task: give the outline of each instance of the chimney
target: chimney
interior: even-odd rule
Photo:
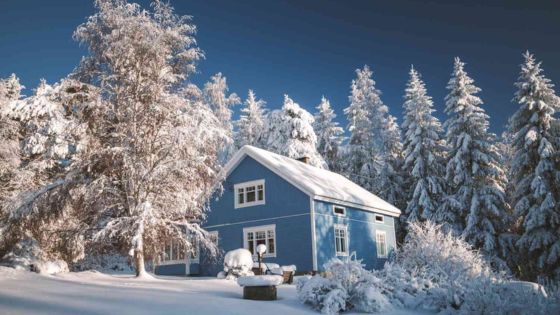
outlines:
[[[302,157],[295,159],[298,161],[302,162],[306,164],[309,164],[310,162],[310,157],[308,156],[302,156]]]

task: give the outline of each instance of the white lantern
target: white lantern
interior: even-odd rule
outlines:
[[[266,252],[267,248],[265,244],[261,244],[259,245],[258,245],[256,249],[258,254],[261,255],[262,255]]]

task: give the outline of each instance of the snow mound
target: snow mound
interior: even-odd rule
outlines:
[[[237,283],[241,286],[275,286],[283,284],[283,277],[276,275],[264,275],[262,276],[242,276],[237,279]]]
[[[48,274],[48,275],[61,273],[65,273],[69,272],[68,264],[65,261],[61,260],[53,260],[55,261],[51,261],[37,262],[34,266],[34,271],[41,274]]]
[[[238,249],[227,252],[224,258],[224,272],[227,273],[227,279],[231,279],[233,277],[245,276],[253,274],[251,270],[253,266],[253,259],[252,255],[250,251],[246,249]]]

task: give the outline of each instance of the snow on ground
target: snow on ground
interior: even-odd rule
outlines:
[[[264,313],[268,315],[283,314],[320,314],[301,304],[297,299],[295,285],[283,285],[278,287],[278,301],[251,301],[242,299],[242,289],[233,281],[203,278],[159,277],[151,279],[135,279],[130,275],[112,275],[89,271],[47,276],[0,266],[0,314],[5,315],[35,314],[80,315],[130,314],[138,315],[147,314],[227,314],[260,315]],[[405,315],[418,314],[415,312],[397,310],[384,315]]]

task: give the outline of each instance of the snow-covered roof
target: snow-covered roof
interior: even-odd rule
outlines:
[[[243,159],[244,157],[249,156],[257,161],[314,199],[326,201],[357,208],[373,212],[381,213],[393,216],[399,216],[401,211],[396,207],[375,195],[341,175],[327,170],[315,167],[288,157],[284,156],[262,149],[247,145],[241,148],[231,159],[226,165],[224,169],[227,177]]]

